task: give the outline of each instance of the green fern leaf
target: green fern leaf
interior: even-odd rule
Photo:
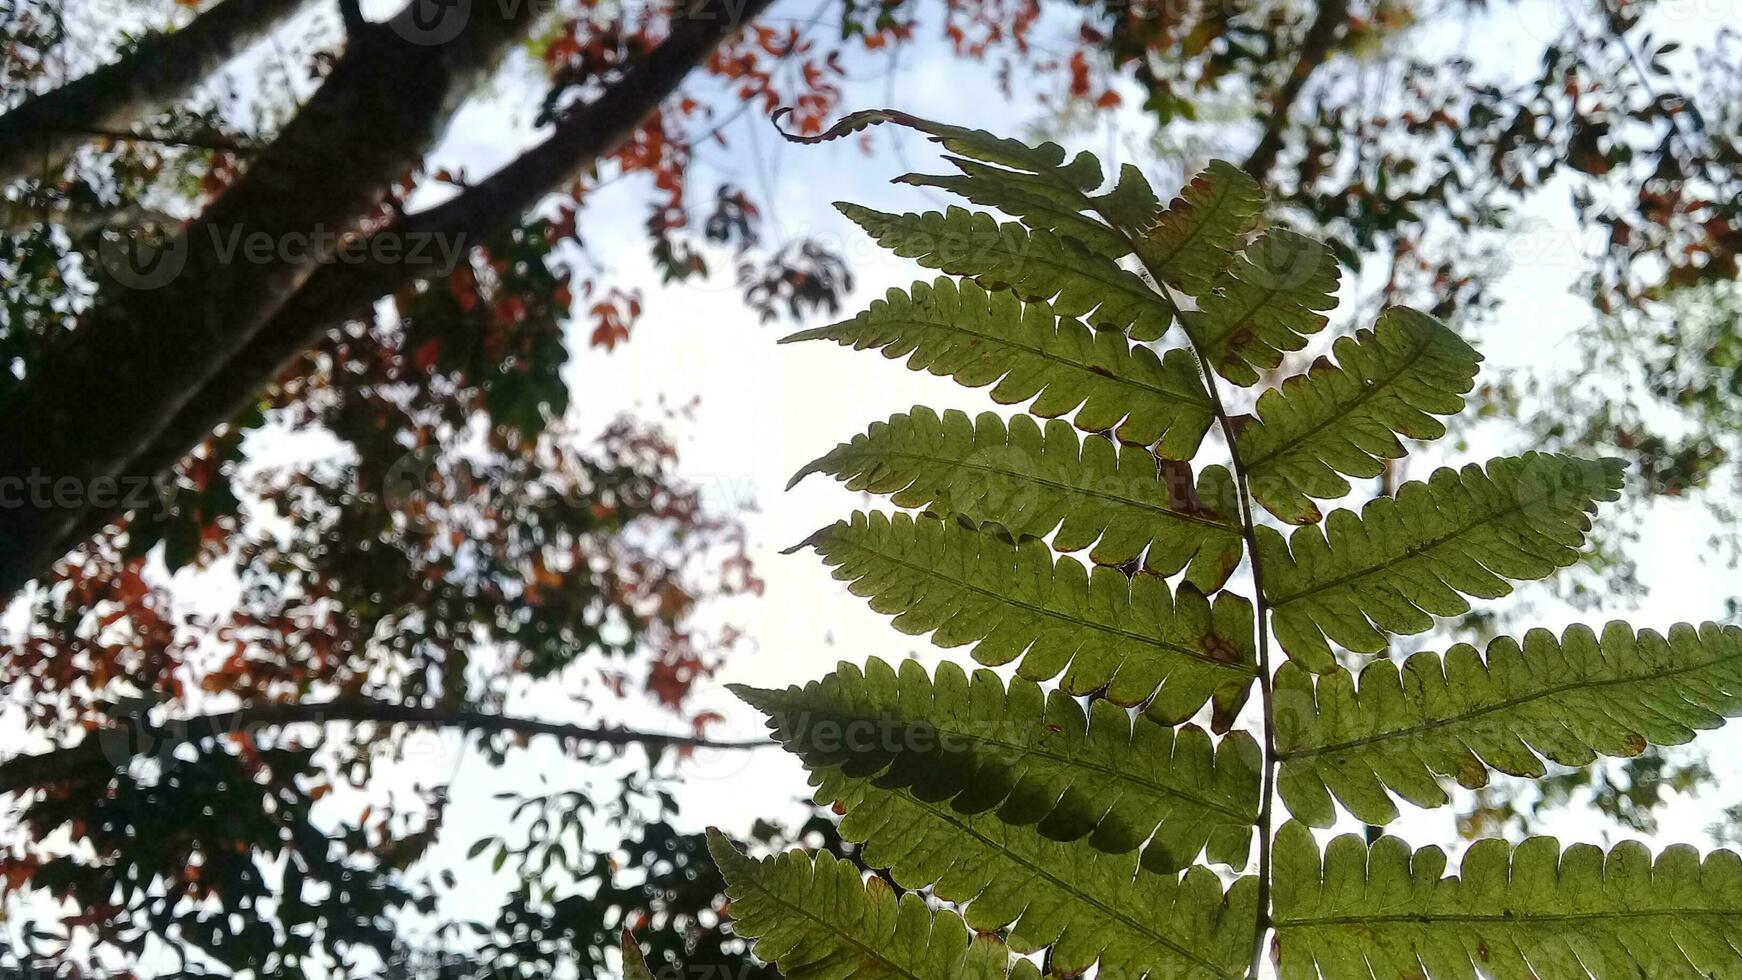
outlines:
[[[1264,207],[1265,196],[1256,181],[1232,164],[1218,159],[1193,178],[1139,243],[1139,255],[1147,269],[1162,281],[1195,297],[1205,297],[1221,283],[1221,277],[1229,266],[1230,256],[1244,245]]]
[[[1674,845],[1654,859],[1642,844],[1626,841],[1608,852],[1584,843],[1564,850],[1554,838],[1536,836],[1515,847],[1499,839],[1478,840],[1465,852],[1458,875],[1446,878],[1446,855],[1434,846],[1413,851],[1397,837],[1383,837],[1370,847],[1352,834],[1333,839],[1323,857],[1305,826],[1291,822],[1279,831],[1276,845],[1275,916],[1283,980],[1388,980],[1412,976],[1454,980],[1484,977],[1542,980],[1617,980],[1740,977],[1742,966],[1742,859],[1726,850],[1701,858],[1693,847]]]
[[[1337,666],[1326,638],[1358,653],[1378,653],[1386,649],[1386,634],[1416,634],[1433,627],[1434,616],[1458,616],[1469,609],[1465,596],[1496,598],[1512,591],[1506,580],[1536,580],[1577,561],[1597,502],[1616,499],[1622,481],[1620,460],[1594,461],[1533,453],[1491,460],[1486,468],[1439,469],[1425,482],[1405,483],[1395,497],[1372,500],[1360,511],[1334,510],[1324,524],[1297,528],[1287,542],[1272,527],[1257,527],[1257,542],[1274,634],[1289,657],[1315,673],[1327,673]]]
[[[962,173],[953,175],[904,175],[897,182],[942,189],[1022,219],[1027,225],[1074,239],[1091,251],[1116,260],[1134,251],[1134,239],[1154,223],[1160,207],[1156,195],[1136,167],[1125,165],[1113,190],[1103,196],[1091,194],[1103,181],[1102,167],[1094,155],[1084,152],[1070,156],[1056,143],[1044,142],[1034,147],[986,132],[934,122],[890,109],[853,112],[818,137],[796,137],[797,142],[823,142],[878,124],[893,123],[924,133],[955,155],[944,157]]]
[[[980,205],[992,207],[1021,220],[1030,228],[1049,231],[1073,240],[1088,250],[1111,259],[1119,259],[1133,250],[1127,235],[1082,211],[1091,201],[1072,181],[1061,186],[1050,175],[1018,173],[960,157],[945,157],[963,173],[943,175],[909,174],[897,179],[899,183],[945,190]],[[1094,166],[1092,188],[1101,183],[1099,164]]]
[[[886,868],[902,888],[931,889],[938,898],[961,904],[968,927],[983,933],[1009,929],[1006,942],[1020,954],[1050,950],[1051,971],[1061,976],[1076,976],[1099,964],[1101,976],[1236,980],[1244,975],[1252,944],[1257,878],[1239,878],[1226,895],[1218,876],[1203,867],[1189,868],[1183,878],[1141,869],[1135,853],[1105,854],[1083,841],[1058,842],[1047,839],[1032,826],[1011,825],[990,814],[960,814],[942,802],[922,800],[909,789],[884,789],[830,767],[817,772],[818,800],[843,810],[842,837],[865,845],[861,857],[873,867]]]
[[[899,674],[886,663],[872,659],[863,672],[846,662],[820,681],[779,691],[734,687],[734,693],[769,715],[774,736],[814,772],[837,768],[851,778],[870,778],[879,789],[911,789],[915,797],[965,815],[991,812],[1005,824],[1033,827],[1049,841],[1085,841],[1094,849],[1111,853],[1142,851],[1142,865],[1157,872],[1177,872],[1207,848],[1210,861],[1244,866],[1258,809],[1260,754],[1256,742],[1243,732],[1227,736],[1217,745],[1195,725],[1175,729],[1096,699],[1088,709],[1060,691],[1044,694],[1034,682],[1013,678],[1008,689],[991,670],[977,670],[971,679],[954,664],[940,664],[935,681],[916,662],[903,662]]]
[[[1043,541],[1026,537],[1017,542],[994,530],[931,516],[856,514],[807,540],[855,594],[870,598],[872,609],[894,617],[893,626],[910,635],[932,633],[933,642],[946,649],[974,643],[973,658],[994,667],[1020,659],[1018,675],[1039,682],[1059,675],[1062,689],[1073,696],[1101,692],[1118,705],[1147,704],[1150,715],[1171,725],[1188,719],[1213,697],[1218,731],[1230,723],[1247,696],[1256,673],[1251,604],[1225,591],[1212,603],[1188,584],[1172,594],[1161,577],[1145,574],[1129,578],[1118,570],[1097,565],[1091,572],[1069,556],[1056,559]]]
[[[955,175],[905,175],[899,182],[942,189],[1019,218],[1031,228],[1063,235],[1112,260],[1135,252],[1152,276],[1191,295],[1205,295],[1253,230],[1265,198],[1257,183],[1229,162],[1213,161],[1164,212],[1141,172],[1127,164],[1116,186],[1104,196],[1090,194],[1103,180],[1099,163],[1089,153],[1078,154],[1067,167],[1054,163],[1064,157],[1063,150],[1031,155],[1018,162],[1000,143],[998,155],[1016,171],[961,157],[945,157],[963,173]],[[944,140],[986,156],[986,142],[957,139]]]
[[[1333,347],[1336,363],[1321,359],[1311,370],[1265,392],[1257,401],[1256,416],[1236,437],[1254,497],[1277,517],[1295,524],[1316,522],[1321,514],[1310,498],[1335,499],[1352,489],[1343,475],[1367,479],[1383,474],[1383,460],[1401,459],[1407,453],[1397,436],[1426,440],[1442,437],[1446,428],[1436,417],[1460,412],[1482,357],[1435,318],[1406,308],[1391,308],[1380,316],[1375,329],[1339,339]]]
[[[1057,530],[1052,547],[1067,553],[1093,546],[1089,558],[1097,564],[1120,566],[1142,558],[1144,570],[1168,577],[1190,566],[1186,579],[1207,594],[1221,587],[1242,558],[1242,539],[1232,479],[1224,467],[1207,467],[1193,487],[1189,465],[1171,462],[1159,471],[1157,458],[1148,450],[1092,435],[1080,441],[1070,425],[1054,419],[1043,429],[1026,415],[1008,422],[988,412],[973,420],[958,410],[939,416],[928,408],[916,407],[911,414],[893,416],[805,467],[792,482],[821,471],[843,480],[849,490],[887,494],[897,506],[966,516],[977,523],[992,521],[1019,535],[1046,536]]]
[[[1276,677],[1277,750],[1282,764],[1278,786],[1292,814],[1318,827],[1333,821],[1332,794],[1360,821],[1386,824],[1398,814],[1386,790],[1420,806],[1438,807],[1450,801],[1436,776],[1450,777],[1472,790],[1488,784],[1488,769],[1536,779],[1545,775],[1542,757],[1567,766],[1587,766],[1599,756],[1632,757],[1651,745],[1678,745],[1742,712],[1742,628],[1678,624],[1666,636],[1612,621],[1599,636],[1583,625],[1569,628],[1560,639],[1543,629],[1527,632],[1522,645],[1507,637],[1490,642],[1485,659],[1467,643],[1454,646],[1443,659],[1428,652],[1413,654],[1400,671],[1392,660],[1375,661],[1361,672],[1360,685],[1342,668],[1315,681],[1290,663]]]
[[[623,960],[623,980],[654,980],[654,975],[631,931],[627,928],[623,928],[620,933],[620,949]]]
[[[847,203],[838,203],[837,208],[894,253],[949,274],[973,277],[984,284],[1006,286],[1024,299],[1048,301],[1059,315],[1086,318],[1090,323],[1123,331],[1136,341],[1151,341],[1160,338],[1174,319],[1174,306],[1140,277],[1118,266],[1111,258],[1091,252],[1073,240],[1044,230],[1031,231],[1014,222],[998,223],[992,216],[952,206],[945,212],[890,214]]]
[[[1175,348],[1160,356],[1145,346],[1134,347],[1118,331],[1090,329],[1077,320],[1058,317],[1046,302],[1022,303],[1009,291],[989,292],[975,282],[940,278],[933,283],[916,282],[908,291],[893,290],[852,319],[790,335],[782,343],[822,339],[861,349],[878,349],[891,358],[907,356],[909,368],[951,378],[971,388],[996,383],[989,394],[999,404],[1017,404],[1034,399],[1027,411],[1046,418],[1075,414],[1076,426],[1087,431],[1115,430],[1120,441],[1152,446],[1169,459],[1188,459],[1195,454],[1214,418],[1210,399],[1194,361],[1187,352]]]
[[[1121,166],[1119,176],[1112,189],[1091,199],[1094,211],[1115,227],[1146,233],[1157,222],[1161,207],[1159,198],[1140,170],[1128,163]]]
[[[854,864],[825,853],[790,852],[757,861],[740,853],[717,831],[709,830],[709,848],[726,881],[734,933],[754,940],[752,951],[762,960],[773,963],[787,980],[1002,980],[1038,980],[1039,971],[1030,961],[1014,959],[1004,944],[986,936],[972,936],[960,915],[948,910],[932,910],[917,893],[907,892],[899,898],[881,877],[864,881]]]
[[[1331,251],[1321,243],[1284,229],[1274,228],[1264,233],[1224,270],[1211,290],[1198,298],[1198,309],[1181,314],[1184,327],[1199,355],[1228,381],[1247,387],[1259,381],[1259,370],[1271,370],[1281,365],[1283,354],[1304,348],[1306,336],[1321,331],[1329,320],[1321,311],[1333,308],[1340,274]]]

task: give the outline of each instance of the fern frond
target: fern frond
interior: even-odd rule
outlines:
[[[1217,875],[1202,867],[1189,868],[1183,878],[1141,869],[1136,853],[1106,854],[1081,841],[1057,842],[1045,838],[1032,826],[1010,825],[989,814],[960,814],[941,802],[923,800],[907,788],[887,790],[829,767],[816,774],[819,800],[842,810],[841,836],[865,845],[861,857],[873,867],[886,868],[901,887],[932,890],[937,897],[960,904],[969,927],[982,933],[1009,929],[1006,941],[1018,954],[1050,950],[1049,964],[1056,975],[1076,976],[1099,964],[1100,976],[1233,980],[1244,976],[1252,944],[1257,878],[1240,877],[1226,895]]]
[[[1275,915],[1283,980],[1376,980],[1425,976],[1440,980],[1485,977],[1543,980],[1616,980],[1742,977],[1742,860],[1730,851],[1716,851],[1703,860],[1692,846],[1667,847],[1655,860],[1642,844],[1627,841],[1607,852],[1586,843],[1563,850],[1553,837],[1534,837],[1515,847],[1498,838],[1476,841],[1465,854],[1457,876],[1445,877],[1446,855],[1434,846],[1414,851],[1396,837],[1383,837],[1370,847],[1357,835],[1333,839],[1322,858],[1307,827],[1292,821],[1279,831],[1276,844]]]
[[[1139,255],[1146,269],[1162,281],[1195,297],[1207,297],[1220,283],[1233,255],[1246,243],[1265,204],[1265,195],[1255,180],[1232,164],[1218,159],[1193,178],[1139,242]]]
[[[1005,289],[990,292],[971,280],[938,279],[933,283],[915,282],[908,291],[893,289],[853,318],[791,335],[781,343],[822,339],[861,349],[878,349],[888,358],[907,357],[907,367],[953,378],[969,388],[995,384],[989,395],[1001,405],[1034,401],[1026,410],[1041,417],[1063,417],[1075,412],[1076,427],[1089,431],[1115,430],[1120,441],[1156,447],[1167,458],[1188,459],[1195,454],[1213,420],[1211,401],[1191,355],[1178,348],[1159,356],[1148,347],[1133,347],[1119,331],[1092,330],[1076,319],[1058,317],[1046,302],[1023,303]]]
[[[1032,231],[1015,222],[998,223],[992,216],[952,206],[945,212],[891,214],[841,202],[836,207],[890,251],[949,274],[971,277],[988,286],[1006,286],[1024,299],[1048,301],[1057,313],[1123,331],[1136,341],[1159,339],[1174,320],[1173,304],[1135,274],[1072,240],[1041,229]]]
[[[1088,193],[1101,184],[1101,168],[1093,156],[1082,152],[1066,168],[1046,163],[1055,155],[1025,160],[1016,171],[957,157],[945,157],[963,173],[955,175],[905,175],[899,182],[942,189],[1020,218],[1028,227],[1070,237],[1092,251],[1114,260],[1135,252],[1156,279],[1194,296],[1206,294],[1253,231],[1265,197],[1255,181],[1232,164],[1218,160],[1194,178],[1164,212],[1159,210],[1156,196],[1138,169],[1126,165],[1116,186],[1104,196]]]
[[[709,850],[723,875],[735,934],[755,940],[751,949],[758,958],[774,964],[788,980],[1037,980],[1040,972],[1030,961],[1013,959],[1007,946],[993,938],[971,935],[960,915],[948,910],[932,910],[917,893],[908,892],[898,898],[885,880],[874,877],[864,882],[854,864],[821,851],[813,856],[797,850],[757,861],[742,854],[718,831],[709,830]]]
[[[1044,536],[1059,531],[1051,543],[1056,550],[1069,553],[1092,546],[1089,558],[1096,564],[1122,566],[1141,557],[1143,569],[1168,577],[1189,566],[1186,579],[1206,593],[1220,589],[1243,555],[1241,525],[1231,477],[1223,466],[1206,467],[1194,488],[1188,464],[1170,463],[1162,466],[1150,450],[1092,435],[1080,440],[1069,424],[1054,419],[1043,430],[1029,416],[1017,416],[1008,423],[991,412],[972,419],[960,411],[946,411],[941,418],[929,408],[917,407],[910,414],[894,415],[806,466],[792,481],[820,471],[842,479],[849,490],[887,494],[897,506],[965,516],[978,523],[993,521],[1019,535]]]
[[[939,188],[1022,219],[1026,225],[1073,238],[1095,252],[1116,260],[1133,250],[1124,226],[1141,230],[1152,223],[1160,206],[1142,173],[1127,163],[1120,173],[1117,188],[1101,198],[1091,194],[1102,183],[1101,164],[1091,152],[1070,156],[1055,142],[1033,146],[976,129],[944,124],[895,110],[865,110],[849,115],[815,138],[790,138],[799,143],[817,143],[886,122],[924,133],[956,157],[944,157],[962,173],[945,176],[907,174],[896,183]]]
[[[1310,498],[1335,499],[1351,491],[1344,475],[1366,479],[1383,474],[1383,460],[1401,459],[1407,452],[1397,436],[1423,440],[1438,439],[1446,429],[1436,417],[1455,414],[1464,407],[1463,394],[1471,390],[1481,357],[1456,334],[1431,316],[1405,308],[1390,308],[1381,315],[1374,330],[1339,339],[1334,346],[1335,363],[1321,358],[1307,373],[1290,378],[1258,398],[1255,417],[1236,437],[1254,497],[1277,517],[1295,524],[1316,522],[1321,514]]]
[[[1101,168],[1090,154],[1079,154],[1068,167],[1025,173],[993,166],[974,160],[951,156],[944,157],[962,172],[954,175],[906,174],[896,182],[945,190],[980,205],[992,207],[1023,221],[1029,228],[1046,230],[1073,240],[1091,252],[1116,260],[1133,251],[1128,235],[1083,211],[1092,204],[1087,192],[1101,183]],[[1083,171],[1092,168],[1092,182],[1081,188],[1069,171]],[[1089,167],[1081,166],[1086,157]]]
[[[1742,629],[1732,626],[1677,624],[1665,635],[1612,621],[1599,636],[1586,626],[1572,626],[1558,639],[1550,630],[1530,630],[1521,644],[1503,637],[1489,643],[1485,659],[1468,643],[1452,647],[1443,659],[1426,651],[1411,656],[1401,670],[1390,660],[1375,661],[1361,672],[1359,686],[1343,668],[1315,680],[1290,663],[1276,677],[1277,744],[1282,798],[1295,816],[1317,827],[1333,822],[1332,793],[1358,820],[1386,824],[1398,814],[1386,790],[1420,806],[1438,807],[1450,801],[1436,776],[1451,777],[1472,790],[1488,784],[1488,769],[1537,779],[1545,774],[1542,757],[1565,766],[1585,766],[1600,756],[1632,757],[1651,745],[1678,745],[1742,712]]]
[[[1259,371],[1279,367],[1284,353],[1302,349],[1308,336],[1321,330],[1329,320],[1321,311],[1333,308],[1340,274],[1332,252],[1320,242],[1281,228],[1271,228],[1231,261],[1209,292],[1198,298],[1198,309],[1180,315],[1196,350],[1216,372],[1232,383],[1248,387],[1259,380]]]
[[[847,662],[818,682],[779,691],[733,687],[737,695],[767,714],[775,737],[813,772],[837,768],[849,778],[868,778],[881,789],[911,789],[917,800],[946,804],[954,814],[992,813],[1003,823],[1033,827],[1049,841],[1081,841],[1108,854],[1142,850],[1142,865],[1160,873],[1180,870],[1206,849],[1212,862],[1244,865],[1258,811],[1260,755],[1256,742],[1242,731],[1213,744],[1209,735],[1195,726],[1172,728],[1098,699],[1088,709],[1060,691],[1044,694],[1035,683],[1016,677],[1007,688],[997,675],[983,668],[970,677],[952,663],[940,664],[935,680],[913,661],[904,661],[899,672],[875,658],[862,671]]]
[[[946,649],[974,643],[973,659],[991,667],[1019,660],[1018,675],[1038,682],[1060,675],[1062,690],[1077,696],[1103,691],[1115,703],[1128,706],[1147,702],[1149,714],[1169,724],[1181,723],[1214,698],[1218,728],[1231,723],[1256,677],[1253,615],[1249,602],[1224,591],[1212,605],[1197,589],[1184,584],[1175,596],[1161,577],[1141,573],[1133,578],[1101,565],[1090,571],[1071,557],[1055,558],[1044,542],[1030,537],[1016,542],[994,530],[926,516],[856,514],[807,540],[855,595],[870,598],[872,609],[894,617],[895,628],[913,635],[932,633],[933,642]]]
[[[1114,260],[1143,248],[1147,258],[1164,270],[1179,256],[1182,276],[1196,271],[1204,243],[1233,240],[1247,233],[1263,197],[1255,183],[1231,165],[1218,161],[1194,181],[1183,202],[1175,202],[1169,227],[1145,243],[1158,224],[1161,208],[1158,197],[1136,166],[1124,164],[1114,187],[1104,194],[1092,193],[1104,182],[1101,164],[1091,153],[1070,154],[1053,142],[1032,146],[986,132],[934,122],[895,110],[881,109],[851,113],[818,137],[787,137],[795,141],[811,143],[835,139],[877,124],[892,123],[924,133],[955,156],[944,157],[962,172],[957,175],[904,175],[898,182],[940,188],[1023,219],[1029,226],[1056,232]],[[1230,219],[1223,213],[1246,209],[1245,217]]]
[[[1537,580],[1576,562],[1597,503],[1616,499],[1622,481],[1620,460],[1591,461],[1556,455],[1532,453],[1491,460],[1486,468],[1439,469],[1426,481],[1405,483],[1394,498],[1373,499],[1359,512],[1335,510],[1324,524],[1297,528],[1287,541],[1271,527],[1257,527],[1257,542],[1264,571],[1263,589],[1273,611],[1272,631],[1289,657],[1315,673],[1327,673],[1337,666],[1326,638],[1360,654],[1384,651],[1387,634],[1416,634],[1433,627],[1433,616],[1458,616],[1469,609],[1465,596],[1496,598],[1512,591],[1506,580]]]

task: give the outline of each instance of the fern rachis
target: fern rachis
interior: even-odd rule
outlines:
[[[1284,979],[1742,977],[1742,860],[1729,853],[1560,844],[1549,838],[1477,841],[1449,878],[1445,853],[1388,837],[1315,839],[1342,812],[1374,824],[1397,818],[1397,801],[1442,806],[1446,780],[1480,787],[1493,769],[1522,776],[1684,741],[1742,711],[1742,630],[1729,626],[1574,629],[1348,667],[1391,642],[1578,561],[1593,512],[1620,490],[1619,464],[1532,454],[1437,472],[1354,509],[1319,509],[1406,452],[1403,440],[1438,438],[1472,386],[1480,357],[1444,325],[1416,311],[1392,310],[1299,375],[1257,395],[1254,418],[1229,414],[1224,386],[1250,387],[1325,326],[1337,279],[1326,248],[1264,221],[1262,192],[1233,166],[1212,164],[1167,209],[1129,165],[1107,192],[1096,160],[882,110],[851,115],[812,143],[885,122],[914,128],[944,145],[958,174],[906,178],[1003,211],[1013,222],[967,213],[893,216],[844,207],[887,245],[956,277],[896,293],[857,318],[795,335],[877,350],[1028,409],[1010,421],[917,409],[876,425],[807,467],[922,513],[857,514],[805,542],[901,630],[971,650],[982,669],[847,666],[801,689],[740,691],[810,772],[818,800],[844,813],[842,832],[888,880],[825,854],[749,859],[714,837],[737,931],[790,978],[942,980],[1098,972],[1104,978],[1255,979],[1272,941]],[[1196,460],[1210,427],[1219,428],[1226,467]],[[1259,507],[1296,528],[1289,537],[1258,519]],[[972,237],[982,250],[945,249],[950,234]],[[1277,797],[1293,819],[1272,827]],[[1180,341],[1153,351],[1175,324]],[[1288,659],[1271,664],[1272,637]]]

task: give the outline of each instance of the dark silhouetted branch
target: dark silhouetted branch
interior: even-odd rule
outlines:
[[[1317,12],[1302,41],[1294,68],[1271,100],[1264,116],[1263,127],[1259,141],[1242,166],[1244,170],[1258,180],[1263,181],[1281,149],[1289,115],[1311,75],[1326,61],[1338,30],[1348,18],[1348,0],[1320,0]]]
[[[727,741],[619,728],[594,728],[477,711],[411,706],[361,699],[347,699],[321,703],[260,705],[168,722],[151,727],[121,726],[88,732],[77,746],[12,757],[0,763],[0,793],[18,793],[41,785],[98,771],[111,770],[137,754],[165,755],[179,744],[196,744],[241,732],[298,724],[371,724],[453,729],[482,734],[509,733],[597,745],[726,750],[752,749],[778,744],[770,740]]]

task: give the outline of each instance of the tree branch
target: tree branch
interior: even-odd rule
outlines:
[[[563,186],[620,145],[718,45],[768,6],[770,0],[705,0],[690,7],[669,36],[591,102],[570,110],[545,140],[493,174],[439,206],[404,217],[398,224],[371,237],[376,240],[398,235],[401,243],[436,238],[456,253],[509,228],[545,196]],[[131,472],[152,477],[166,471],[236,412],[292,359],[316,344],[326,330],[367,313],[369,306],[407,281],[449,271],[376,261],[357,264],[329,263],[318,269],[257,334],[199,389],[147,449],[134,458]],[[115,508],[90,508],[50,549],[52,562],[116,516]],[[7,586],[3,570],[7,560],[0,555],[0,588]],[[370,242],[358,250],[374,255]]]
[[[1290,75],[1276,93],[1267,110],[1259,141],[1241,168],[1258,180],[1263,181],[1281,149],[1289,114],[1311,75],[1326,61],[1338,29],[1348,18],[1348,0],[1320,0],[1315,18],[1304,36],[1296,63]]]
[[[505,732],[614,746],[642,745],[652,748],[752,749],[777,744],[767,739],[737,742],[618,728],[594,728],[477,711],[403,705],[366,699],[343,699],[323,703],[259,705],[141,728],[129,724],[90,732],[75,746],[29,755],[17,755],[0,763],[0,794],[17,793],[85,771],[112,769],[143,753],[161,755],[182,744],[195,744],[243,731],[296,724],[366,723],[454,729],[489,734]]]
[[[65,340],[51,347],[0,411],[0,488],[11,498],[0,509],[0,602],[57,559],[104,487],[112,500],[115,481],[128,480],[136,457],[155,443],[191,398],[209,383],[336,251],[336,234],[352,228],[382,200],[385,188],[417,165],[464,96],[474,88],[531,19],[540,3],[476,4],[459,36],[442,45],[415,44],[404,38],[419,36],[411,8],[355,40],[318,91],[241,178],[142,272],[127,260],[110,267],[125,288],[103,297]],[[49,495],[18,501],[19,487],[66,487]]]
[[[0,117],[0,186],[57,167],[96,130],[127,129],[150,108],[177,100],[303,5],[306,0],[224,0],[183,29],[146,38],[123,58],[61,87],[29,98]]]

